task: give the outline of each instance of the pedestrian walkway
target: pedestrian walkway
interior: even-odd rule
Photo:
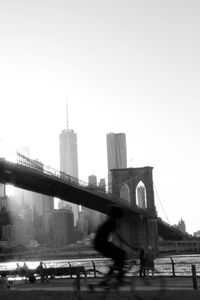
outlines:
[[[52,279],[49,283],[41,284],[39,280],[35,283],[27,284],[21,281],[17,281],[13,283],[10,290],[6,293],[0,292],[0,299],[7,300],[64,300],[68,299],[75,300],[79,299],[84,300],[97,300],[101,298],[100,295],[103,293],[104,289],[99,289],[92,294],[87,287],[87,283],[97,283],[100,279],[87,279],[86,283],[84,279],[81,279],[81,288],[77,295],[77,291],[72,287],[76,280],[70,279]],[[134,291],[139,295],[141,300],[152,300],[156,298],[158,300],[200,300],[200,291],[193,289],[192,279],[187,277],[165,278],[165,284],[164,291],[161,297],[161,290],[159,278],[152,279],[148,279],[148,283],[146,286],[146,281],[138,277],[133,279],[134,281]],[[134,295],[129,286],[125,286],[116,291],[114,289],[108,292],[106,299],[109,300],[135,300]]]
[[[169,290],[193,290],[193,283],[191,277],[177,277],[173,278],[169,277],[165,278],[163,282],[158,278],[153,279],[149,278],[148,280],[141,279],[137,277],[138,278],[133,278],[133,284],[134,290],[158,290],[162,288]],[[38,281],[32,284],[26,284],[21,281],[17,281],[12,284],[11,290],[19,290],[23,291],[28,290],[46,290],[50,291],[54,290],[67,291],[73,291],[76,284],[76,279],[52,279],[48,283],[42,284]],[[88,291],[87,284],[90,283],[96,283],[101,279],[86,279],[82,278],[81,280],[80,289],[84,291]],[[120,288],[126,290],[130,289],[130,286]],[[199,284],[200,287],[200,281]],[[163,286],[164,283],[164,288]]]

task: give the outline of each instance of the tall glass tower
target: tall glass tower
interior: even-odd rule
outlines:
[[[107,134],[107,153],[108,171],[109,171],[112,169],[116,169],[127,168],[127,156],[126,141],[126,137],[125,133],[111,133]]]
[[[73,177],[72,180],[77,180],[78,182],[78,161],[77,140],[77,135],[73,130],[69,129],[65,130],[65,129],[60,133],[59,137],[60,155],[60,171],[61,171]],[[76,223],[78,216],[78,205],[70,203],[67,203],[69,205],[72,207],[74,216],[74,221],[76,225]],[[66,204],[66,202],[62,201],[59,205],[60,208],[64,208]]]
[[[73,177],[78,178],[78,161],[77,142],[77,134],[72,130],[62,130],[62,131],[59,136],[60,148],[60,171],[64,172],[68,174]]]

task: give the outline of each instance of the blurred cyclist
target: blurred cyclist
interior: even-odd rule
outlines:
[[[110,258],[114,261],[114,264],[106,275],[106,277],[108,277],[116,270],[118,271],[117,278],[119,282],[122,282],[124,273],[124,267],[127,254],[124,250],[114,244],[111,240],[112,236],[115,235],[118,239],[120,241],[124,243],[130,247],[130,245],[119,235],[117,231],[118,227],[120,221],[124,215],[124,213],[122,209],[118,206],[115,206],[115,205],[110,208],[109,215],[106,221],[101,225],[100,226],[97,231],[94,240],[94,248],[100,253],[104,256]],[[106,280],[104,282],[106,285]]]

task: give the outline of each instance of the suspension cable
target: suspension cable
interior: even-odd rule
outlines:
[[[166,218],[168,223],[171,225],[171,222],[170,222],[165,210],[163,205],[161,201],[157,190],[154,181],[153,183],[154,189],[156,193],[156,195],[162,210],[163,210],[163,212]]]

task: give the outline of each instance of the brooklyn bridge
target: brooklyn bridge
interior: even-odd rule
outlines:
[[[175,241],[179,242],[184,241],[184,246],[188,240],[186,249],[196,242],[191,242],[189,235],[184,233],[165,222],[158,216],[154,199],[153,176],[152,172],[153,168],[148,166],[139,168],[113,169],[111,172],[110,181],[111,185],[109,190],[104,192],[90,188],[86,183],[82,182],[78,179],[56,170],[37,161],[29,158],[17,152],[17,157],[15,162],[0,158],[0,183],[6,184],[10,184],[16,187],[43,194],[51,196],[107,214],[109,209],[110,205],[116,204],[122,207],[125,212],[125,216],[123,224],[121,228],[123,235],[132,246],[137,248],[142,247],[146,248],[150,244],[158,254],[160,249],[176,249]],[[139,207],[136,202],[136,187],[140,181],[144,184],[146,191],[146,204],[144,208]],[[128,191],[128,197],[122,198],[120,190],[125,187]]]

